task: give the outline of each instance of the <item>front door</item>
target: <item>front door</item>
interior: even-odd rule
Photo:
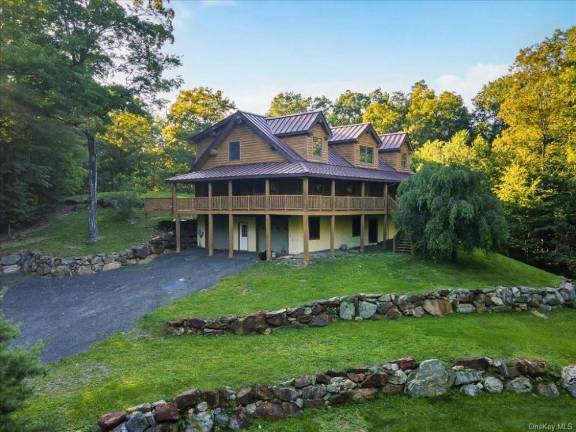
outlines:
[[[378,241],[378,220],[376,219],[369,219],[369,228],[368,243],[377,243]]]
[[[246,223],[239,223],[239,250],[242,251],[248,251],[248,224]]]

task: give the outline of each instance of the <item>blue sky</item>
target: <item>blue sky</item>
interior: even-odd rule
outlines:
[[[564,1],[482,2],[448,1],[444,2],[366,1],[250,1],[232,0],[196,1],[172,0],[169,4],[175,11],[175,43],[168,49],[182,58],[183,66],[176,71],[185,81],[183,88],[206,86],[223,90],[241,109],[261,113],[267,110],[272,96],[281,91],[297,91],[309,96],[324,95],[333,98],[345,90],[366,91],[379,87],[387,91],[408,90],[414,82],[424,78],[436,91],[452,90],[461,94],[467,102],[487,82],[505,73],[520,48],[536,43],[557,29],[565,29],[576,24],[576,2]],[[174,99],[175,92],[167,97]]]

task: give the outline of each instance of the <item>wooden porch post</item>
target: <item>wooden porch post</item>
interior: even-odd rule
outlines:
[[[266,209],[265,218],[265,252],[266,260],[269,261],[272,259],[271,238],[271,216],[268,211],[270,206],[269,201],[270,203],[270,182],[269,178],[265,178],[265,201],[266,199],[265,205]]]
[[[271,215],[267,213],[265,216],[265,228],[266,256],[266,260],[269,261],[272,259],[271,240]]]
[[[388,189],[388,185],[386,182],[384,185],[385,211],[384,220],[384,239],[385,245],[386,247],[386,242],[388,238]]]
[[[232,180],[228,180],[228,206],[229,210],[228,225],[228,256],[231,258],[234,254],[234,217],[232,213],[232,203],[233,187]]]
[[[308,196],[309,184],[308,179],[309,178],[305,177],[301,180],[303,181],[302,185],[303,189],[303,198],[304,202],[303,204],[304,210],[307,210],[308,208]]]
[[[304,251],[303,262],[306,267],[309,263],[309,223],[308,214],[305,213],[303,216],[303,241]]]
[[[364,253],[365,243],[365,221],[364,204],[364,200],[362,200],[362,211],[360,223],[360,228],[361,232],[360,239],[360,251]],[[364,198],[365,196],[365,183],[366,182],[362,181],[361,186],[361,197]]]
[[[333,213],[331,216],[331,220],[330,239],[330,248],[331,256],[335,256],[335,217],[336,217]]]
[[[306,267],[309,263],[309,220],[307,212],[308,208],[308,202],[309,180],[306,176],[305,178],[304,176],[302,186],[303,184],[303,198],[304,202],[303,205],[304,209],[303,220],[303,262]]]
[[[207,238],[208,244],[208,256],[213,256],[213,225],[212,202],[212,183],[208,181],[208,208],[209,212],[208,215],[208,234]]]
[[[176,209],[177,204],[176,185],[175,183],[172,183],[171,188],[172,197],[171,206],[172,218],[175,218],[177,207]]]
[[[331,256],[335,256],[335,213],[334,215],[335,209],[335,179],[331,179],[331,189],[332,213],[331,218],[330,241],[330,248]]]
[[[176,213],[175,225],[176,247],[176,252],[179,253],[181,252],[181,233],[180,218],[180,214]]]

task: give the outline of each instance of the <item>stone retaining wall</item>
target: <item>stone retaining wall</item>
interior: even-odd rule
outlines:
[[[242,388],[236,391],[228,387],[222,389],[208,390],[191,389],[180,394],[170,401],[163,400],[131,407],[124,411],[109,413],[99,418],[98,425],[101,431],[126,432],[166,432],[170,431],[207,432],[247,428],[254,419],[276,420],[298,414],[304,410],[342,404],[349,401],[373,399],[379,395],[393,395],[405,393],[413,397],[438,397],[454,388],[472,398],[484,393],[535,393],[542,397],[558,397],[564,390],[576,398],[576,365],[566,366],[559,373],[552,370],[543,361],[520,359],[511,361],[495,360],[485,357],[455,360],[450,366],[435,358],[418,363],[412,358],[405,358],[368,367],[353,368],[298,377],[276,385],[254,385]]]
[[[570,281],[565,281],[556,288],[503,287],[484,289],[443,289],[427,293],[419,293],[402,295],[390,294],[361,294],[316,301],[293,308],[274,311],[260,312],[245,316],[226,316],[213,319],[191,318],[174,320],[167,323],[168,332],[174,335],[192,334],[197,335],[217,335],[227,331],[242,335],[262,333],[267,334],[278,328],[325,326],[335,320],[359,320],[388,319],[393,320],[403,317],[421,317],[427,314],[437,316],[453,313],[496,312],[534,308],[544,312],[559,306],[576,307],[576,289]]]
[[[106,254],[99,254],[90,256],[58,257],[47,255],[37,251],[27,251],[14,253],[0,257],[0,274],[25,273],[31,273],[44,276],[54,276],[58,277],[87,274],[116,269],[126,265],[149,261],[158,255],[175,247],[175,238],[173,232],[164,232],[152,238],[149,242],[129,249],[125,251]]]

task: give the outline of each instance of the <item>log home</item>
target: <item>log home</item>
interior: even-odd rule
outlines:
[[[190,172],[167,179],[172,185],[172,206],[176,221],[177,250],[180,250],[180,220],[185,217],[198,216],[197,243],[212,256],[214,249],[227,249],[230,257],[237,251],[262,252],[269,261],[274,255],[302,254],[307,264],[310,252],[356,246],[363,251],[365,246],[385,242],[394,238],[397,230],[390,216],[396,209],[395,194],[397,185],[410,174],[408,160],[411,150],[406,133],[378,135],[370,123],[331,127],[320,110],[278,117],[266,117],[242,111],[238,111],[191,138],[197,149],[197,159]],[[175,199],[179,184],[193,184],[195,197]]]

